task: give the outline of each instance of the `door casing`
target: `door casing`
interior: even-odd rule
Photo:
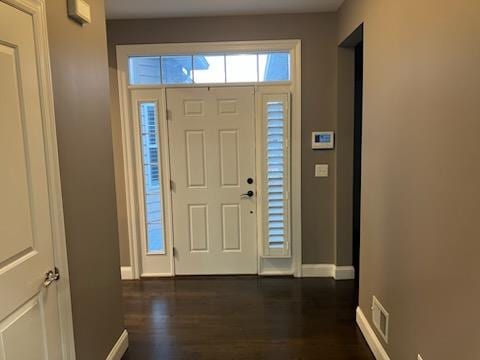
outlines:
[[[117,76],[118,80],[122,144],[122,159],[114,159],[123,163],[126,194],[127,223],[130,255],[130,267],[121,272],[129,275],[125,278],[132,279],[151,276],[155,277],[168,276],[175,276],[174,268],[170,266],[170,271],[158,273],[142,273],[140,244],[141,234],[141,221],[137,213],[139,198],[135,179],[138,179],[138,163],[135,159],[135,148],[134,139],[136,135],[132,123],[132,111],[130,99],[135,90],[159,90],[158,99],[162,98],[165,105],[165,89],[175,87],[198,87],[253,86],[258,93],[265,92],[269,89],[275,92],[288,90],[291,96],[291,209],[292,217],[290,221],[291,229],[292,254],[291,258],[262,258],[263,243],[259,245],[259,259],[258,275],[293,275],[297,277],[302,277],[302,269],[301,206],[301,40],[274,40],[272,41],[249,41],[198,43],[131,45],[120,45],[116,46],[117,58]],[[291,80],[287,82],[263,83],[200,84],[172,85],[130,85],[128,79],[128,60],[130,56],[144,56],[217,52],[242,51],[276,51],[274,50],[290,51],[291,57]],[[168,119],[167,109],[159,112],[160,132],[166,126]],[[172,257],[173,244],[172,239],[166,238],[166,244],[167,250],[166,257]],[[168,143],[168,136],[166,132],[160,135],[162,144]],[[162,176],[165,184],[170,184],[170,179],[163,170]],[[170,203],[165,206],[165,212],[171,205],[171,197],[165,200]]]

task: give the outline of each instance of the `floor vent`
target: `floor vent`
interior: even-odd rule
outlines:
[[[372,307],[372,317],[373,323],[376,328],[387,344],[388,342],[389,317],[389,314],[381,304],[375,296],[373,296]]]

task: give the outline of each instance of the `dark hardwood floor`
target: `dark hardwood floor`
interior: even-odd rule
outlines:
[[[213,359],[231,360],[270,359],[319,359],[326,360],[349,359],[375,359],[355,324],[355,295],[354,282],[314,278],[297,279],[289,278],[265,278],[253,277],[179,277],[172,279],[133,281],[123,281],[123,290],[126,327],[129,333],[130,347],[122,360]]]

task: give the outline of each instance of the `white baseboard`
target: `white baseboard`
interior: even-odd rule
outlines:
[[[107,360],[121,360],[122,357],[125,353],[128,347],[128,334],[126,330],[124,330],[115,344],[106,359]]]
[[[258,273],[259,276],[263,276],[267,277],[272,276],[272,277],[277,276],[290,276],[294,275],[292,271],[286,271],[288,272],[282,271],[265,271]]]
[[[122,266],[121,269],[121,279],[124,280],[132,280],[133,278],[133,271],[131,266]]]
[[[331,277],[337,280],[349,280],[355,278],[355,269],[351,266],[337,266],[333,264],[304,264],[302,267],[302,277]],[[133,271],[131,266],[121,266],[121,280],[133,280]],[[281,270],[276,271],[272,270],[267,270],[259,273],[260,276],[269,276],[292,275],[291,270],[287,271]],[[141,277],[171,277],[174,275],[170,273],[144,273]]]
[[[161,278],[170,277],[174,277],[174,274],[170,273],[142,273],[141,276],[141,278]]]
[[[337,266],[333,264],[303,264],[302,267],[302,277],[331,277],[337,280],[350,280],[355,278],[355,269],[351,266]]]
[[[334,273],[335,265],[331,264],[305,264],[303,265],[302,266],[302,277],[334,277]]]
[[[356,316],[356,321],[371,350],[377,360],[390,360],[388,355],[374,331],[367,320],[360,307],[357,307]]]
[[[337,280],[348,280],[355,279],[355,268],[352,266],[336,266],[335,269],[335,273],[334,278]]]

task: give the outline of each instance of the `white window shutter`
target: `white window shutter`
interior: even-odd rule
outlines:
[[[265,163],[264,168],[265,172],[264,179],[265,186],[263,207],[265,214],[264,232],[265,242],[265,255],[272,257],[283,257],[290,256],[289,240],[290,240],[289,227],[289,200],[288,196],[289,188],[289,148],[288,144],[289,138],[289,96],[285,94],[264,96],[263,104],[264,110],[264,125]]]

